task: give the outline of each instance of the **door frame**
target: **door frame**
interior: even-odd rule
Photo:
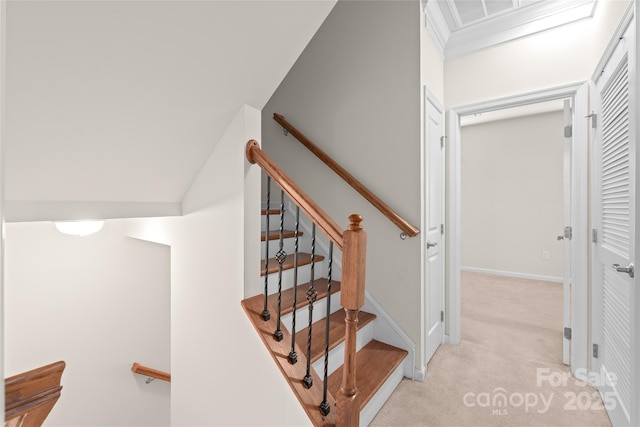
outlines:
[[[429,143],[428,121],[428,104],[431,104],[440,115],[442,127],[441,134],[445,136],[445,109],[435,96],[430,92],[426,85],[423,85],[422,131],[421,164],[421,188],[422,230],[427,230],[429,208],[426,197],[428,180],[427,159]],[[421,369],[417,377],[423,380],[426,374],[426,358],[428,331],[425,327],[427,322],[426,315],[426,309],[428,305],[428,276],[427,272],[428,254],[425,249],[427,241],[427,232],[421,232],[421,263],[422,291],[423,297],[421,314],[422,346],[419,366]],[[447,246],[445,233],[441,238],[442,245],[440,252],[442,275],[441,291],[442,299],[441,305],[442,310],[446,311],[446,262]],[[444,202],[441,207],[441,217],[444,225],[447,221],[446,216],[446,169],[447,165],[446,154],[443,149],[442,177],[441,181],[443,198]],[[442,326],[441,344],[445,342],[447,320],[445,316]]]
[[[637,147],[638,136],[640,132],[640,124],[637,119],[640,100],[640,87],[636,84],[639,78],[640,62],[640,56],[637,51],[640,41],[640,20],[636,17],[639,0],[635,0],[630,3],[614,34],[613,35],[592,75],[591,80],[594,96],[598,94],[595,86],[615,52],[619,43],[630,25],[635,25],[635,50],[629,50],[629,69],[635,69],[630,86],[629,100],[631,109],[635,114],[630,123],[629,134],[630,141],[632,141],[630,155],[635,157],[636,176],[635,185],[630,196],[635,200],[636,210],[640,199],[640,185],[638,169],[640,162],[640,151]],[[636,326],[632,332],[630,345],[631,355],[631,393],[632,403],[640,394],[640,360],[637,356],[640,352],[640,327]],[[635,286],[631,286],[630,293],[630,323],[637,326],[640,319],[640,291],[637,286],[639,280],[635,279]],[[635,233],[636,250],[632,261],[636,268],[640,265],[640,251],[637,246],[640,241],[640,226],[636,220]],[[629,408],[631,425],[637,424],[640,419],[640,406],[634,405]],[[599,364],[594,358],[591,368],[595,379],[600,373]],[[592,191],[592,200],[597,200],[596,191],[598,181],[594,179]],[[592,268],[596,269],[597,254],[595,247],[592,256]],[[591,212],[594,219],[598,218],[597,207],[595,203],[591,207]],[[601,338],[595,330],[592,337],[596,344],[601,343]],[[626,424],[626,420],[614,419],[610,412],[610,417],[614,425],[622,421]],[[590,144],[596,144],[598,141],[594,135]],[[602,394],[603,384],[596,384]],[[600,313],[595,313],[594,321],[598,320]],[[597,171],[595,156],[592,165]],[[602,310],[602,307],[594,307],[594,310]],[[592,299],[595,303],[596,296],[592,295]],[[594,223],[594,227],[598,227],[599,223]],[[595,278],[595,269],[591,274]],[[595,150],[595,146],[591,148]]]
[[[589,198],[588,176],[589,158],[588,124],[589,88],[588,82],[579,82],[566,85],[452,108],[447,111],[446,123],[448,136],[447,150],[446,154],[448,171],[447,212],[446,252],[447,256],[447,314],[446,319],[448,328],[447,341],[453,345],[461,342],[461,274],[461,154],[460,117],[513,107],[573,97],[574,102],[573,123],[574,148],[572,152],[572,207],[572,219],[573,234],[572,257],[571,322],[572,333],[571,370],[585,380],[587,371],[589,338],[588,310],[589,296],[588,252],[589,246]]]

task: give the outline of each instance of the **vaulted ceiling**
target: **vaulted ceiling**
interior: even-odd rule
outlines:
[[[261,110],[333,7],[336,1],[219,1],[14,1],[6,3],[6,67],[4,140],[6,219],[12,221],[109,217],[157,216],[179,214],[181,200],[238,109],[246,103]]]

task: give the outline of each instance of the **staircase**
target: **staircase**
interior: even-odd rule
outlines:
[[[242,305],[314,425],[356,425],[365,426],[369,424],[403,377],[403,362],[407,356],[407,351],[376,340],[377,315],[359,310],[355,338],[355,382],[358,392],[355,404],[359,413],[359,421],[344,424],[341,417],[336,418],[336,404],[343,382],[345,353],[350,354],[344,339],[348,334],[347,311],[341,305],[341,264],[331,257],[332,251],[313,235],[313,228],[298,221],[290,208],[285,213],[279,209],[264,209],[262,213],[262,245],[261,280],[267,291],[266,306],[270,316],[264,316],[265,298],[262,293],[242,301]],[[287,256],[282,255],[282,273],[276,254],[282,249]],[[310,288],[318,293],[311,305],[309,299]],[[280,307],[280,326],[277,319],[278,306]],[[312,386],[308,389],[305,384],[309,378]],[[296,247],[298,267],[294,266]],[[326,368],[326,394],[323,386]],[[292,351],[296,362],[291,364]],[[294,291],[294,279],[298,285]],[[329,354],[325,360],[325,350]],[[320,410],[321,402],[325,410]],[[330,411],[325,415],[326,407]]]

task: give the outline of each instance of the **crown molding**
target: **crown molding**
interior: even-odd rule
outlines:
[[[428,0],[424,10],[427,16],[426,22],[428,32],[437,48],[443,52],[444,60],[451,60],[541,32],[584,19],[593,17],[599,0],[577,0],[551,1],[538,3],[492,17],[472,25],[451,32],[434,0]]]
[[[422,8],[426,16],[425,25],[428,33],[434,45],[441,55],[442,58],[445,58],[445,50],[447,41],[449,38],[451,33],[439,8],[433,1],[424,0],[427,6]]]

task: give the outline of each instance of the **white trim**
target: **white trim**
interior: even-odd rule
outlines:
[[[426,6],[424,9],[424,14],[426,15],[425,24],[426,28],[431,40],[443,59],[445,58],[445,46],[450,35],[450,31],[442,14],[439,8],[434,1],[428,1]]]
[[[422,119],[421,158],[421,222],[423,230],[427,230],[429,206],[427,206],[427,199],[428,161],[427,157],[429,140],[428,119],[428,105],[432,106],[440,117],[441,128],[440,135],[444,137],[444,108],[428,88],[424,84],[422,98],[422,110],[421,115]],[[426,371],[423,367],[428,363],[426,359],[428,332],[425,326],[427,321],[425,311],[428,304],[428,284],[426,268],[427,262],[427,255],[426,246],[428,233],[424,231],[421,235],[421,279],[422,293],[421,316],[421,339],[422,343],[419,364],[415,369],[420,369],[418,375],[422,377]],[[442,235],[441,242],[441,263],[443,281],[446,281],[446,239]],[[442,173],[441,179],[443,201],[446,195],[445,182],[446,159],[442,157]],[[443,282],[443,287],[441,291],[442,297],[441,307],[445,312],[446,298],[446,284]],[[447,324],[445,319],[442,323],[442,331],[441,344],[443,344]],[[443,202],[441,215],[442,222],[446,229],[445,205]],[[440,156],[444,156],[443,150]]]
[[[403,375],[408,378],[415,379],[416,348],[415,344],[411,339],[399,326],[374,298],[365,290],[365,303],[362,310],[376,315],[374,335],[374,339],[408,351],[408,354],[403,363]]]
[[[413,379],[415,381],[422,382],[425,380],[426,376],[426,366],[421,367],[423,368],[414,368],[414,372]]]
[[[591,78],[594,83],[597,84],[603,72],[606,65],[613,54],[620,40],[629,26],[634,16],[634,4],[632,0],[628,6],[623,17],[602,56]]]
[[[461,339],[461,330],[460,319],[461,313],[460,274],[460,254],[461,242],[460,238],[461,222],[461,157],[460,134],[460,115],[454,110],[448,110],[447,115],[448,143],[446,147],[448,151],[448,179],[447,228],[445,235],[447,242],[447,250],[448,268],[446,281],[449,291],[449,298],[448,305],[445,311],[448,328],[448,339],[450,344],[459,344]]]
[[[573,283],[571,296],[572,328],[572,340],[571,369],[587,368],[588,352],[588,255],[589,236],[588,221],[588,124],[586,119],[588,102],[588,83],[580,82],[559,87],[457,107],[448,111],[449,151],[449,180],[448,219],[449,247],[448,254],[449,263],[448,276],[449,295],[448,316],[450,341],[455,344],[460,342],[460,304],[461,200],[461,159],[460,116],[564,98],[574,98],[574,140],[572,180],[574,184],[574,200],[573,219],[574,239],[572,247],[573,274]]]
[[[512,14],[508,13],[452,32],[446,44],[445,56],[447,60],[457,58],[522,38],[535,35],[548,30],[584,19],[593,17],[597,5],[597,1],[589,0],[566,0],[568,1],[542,2],[516,10]]]
[[[551,2],[542,2],[496,15],[471,25],[451,31],[434,0],[427,2],[424,12],[427,16],[426,23],[428,32],[432,40],[445,59],[449,60],[457,58],[521,38],[537,34],[566,24],[593,17],[598,3],[598,0],[570,0]]]
[[[535,274],[514,272],[472,267],[466,267],[462,266],[461,271],[473,272],[496,275],[500,276],[520,278],[534,280],[561,283],[563,282],[563,278],[561,277],[541,275]]]

